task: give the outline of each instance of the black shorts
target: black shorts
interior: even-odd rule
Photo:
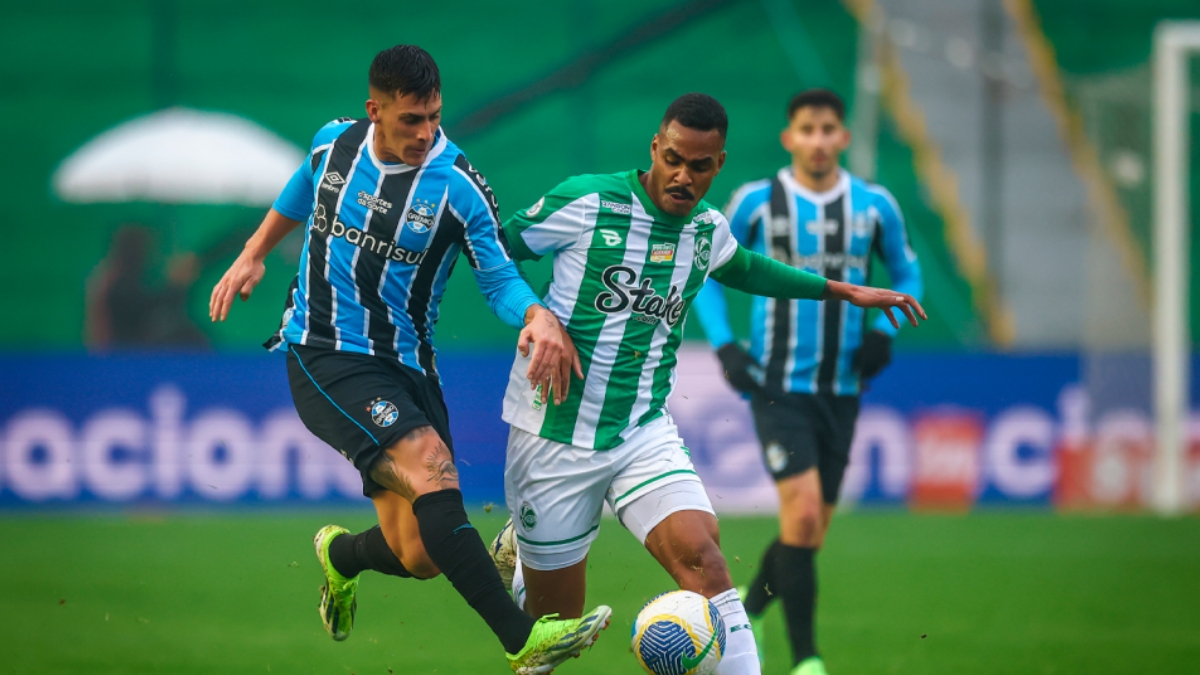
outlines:
[[[301,420],[312,433],[351,461],[361,474],[365,497],[385,488],[371,479],[370,472],[373,465],[386,449],[418,427],[432,426],[453,454],[448,415],[439,384],[419,371],[393,360],[370,355],[299,345],[290,345],[288,356],[288,378],[295,406]]]
[[[787,393],[775,398],[756,394],[750,402],[766,466],[776,482],[817,467],[825,504],[837,503],[841,484],[848,462],[859,405],[859,397],[818,394]]]

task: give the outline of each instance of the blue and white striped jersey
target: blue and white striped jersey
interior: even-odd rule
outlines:
[[[923,286],[919,264],[908,242],[901,211],[889,191],[842,171],[837,185],[825,193],[815,193],[798,184],[788,166],[775,177],[744,184],[734,194],[725,211],[733,233],[743,246],[796,267],[832,279],[861,285],[867,282],[873,252],[882,259],[891,277],[893,289],[921,298]],[[752,301],[750,353],[762,367],[760,384],[772,391],[858,395],[861,383],[850,365],[865,330],[865,310],[841,301],[778,300],[754,296]],[[694,305],[711,345],[718,347],[735,341],[727,317],[722,287],[710,278]],[[896,332],[885,316],[879,316],[873,327],[890,335]],[[773,186],[781,186],[788,197],[772,199]]]
[[[464,252],[494,313],[512,327],[522,327],[525,310],[540,301],[520,276],[500,230],[496,201],[485,179],[440,129],[422,166],[382,162],[373,151],[374,125],[368,120],[341,119],[327,124],[315,135],[309,155],[275,203],[274,209],[288,218],[308,222],[298,275],[291,290],[280,330],[266,345],[273,350],[283,344],[301,344],[390,357],[436,378],[434,335],[440,300],[460,251]]]

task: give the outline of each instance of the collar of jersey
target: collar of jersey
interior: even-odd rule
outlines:
[[[697,214],[707,209],[702,200],[697,205],[687,216],[678,216],[667,213],[658,208],[645,190],[639,179],[642,170],[632,170],[626,174],[627,181],[634,193],[646,212],[656,222],[678,226],[684,226],[691,222]]]
[[[373,122],[369,128],[366,140],[368,156],[377,169],[384,174],[395,174],[402,173],[429,165],[445,148],[447,140],[445,134],[440,127],[436,133],[437,137],[434,145],[427,154],[423,164],[419,166],[415,166],[402,163],[391,163],[382,161],[374,152],[374,142],[375,126]]]
[[[848,190],[850,186],[850,173],[839,167],[839,178],[835,186],[824,192],[815,192],[800,184],[795,178],[792,172],[791,166],[780,169],[779,176],[782,183],[789,189],[796,192],[806,200],[819,204],[826,204],[831,202]]]

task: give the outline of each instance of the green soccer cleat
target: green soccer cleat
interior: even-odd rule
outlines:
[[[546,675],[568,658],[579,656],[583,649],[592,645],[600,632],[610,624],[611,608],[602,604],[591,612],[578,619],[559,620],[555,614],[542,617],[536,622],[524,648],[516,654],[507,655],[512,670],[518,675]]]
[[[511,592],[513,580],[518,559],[517,543],[512,519],[510,517],[490,544],[489,551],[493,561],[507,589]]]
[[[814,656],[804,660],[793,669],[790,675],[828,675],[821,657]]]
[[[337,571],[329,561],[329,546],[331,541],[338,536],[349,533],[348,529],[335,525],[327,525],[319,530],[313,539],[317,556],[325,577],[326,584],[321,587],[321,597],[319,612],[324,627],[335,641],[345,640],[352,629],[356,610],[356,594],[359,577],[345,578]]]
[[[760,668],[765,668],[765,644],[764,621],[763,616],[755,616],[746,611],[750,621],[751,630],[755,640],[756,647]],[[744,603],[748,593],[748,589],[745,585],[736,589],[740,600]]]

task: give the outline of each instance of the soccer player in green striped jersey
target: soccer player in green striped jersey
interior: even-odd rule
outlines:
[[[829,281],[746,250],[737,244],[722,213],[702,200],[723,164],[727,117],[719,101],[702,94],[688,94],[671,103],[651,144],[651,170],[572,177],[505,223],[504,230],[515,260],[553,256],[553,277],[545,301],[564,326],[578,351],[580,384],[573,384],[560,404],[553,392],[531,387],[525,377],[527,357],[517,356],[504,402],[504,418],[511,426],[505,475],[507,504],[514,519],[493,545],[495,559],[514,561],[509,544],[515,544],[521,562],[513,594],[533,616],[557,612],[566,617],[579,616],[584,608],[586,555],[598,531],[603,504],[607,501],[624,526],[636,536],[683,589],[705,594],[719,610],[728,628],[719,675],[758,675],[759,663],[749,622],[719,547],[717,518],[667,410],[687,309],[710,274],[726,286],[769,297],[846,300],[862,307],[899,308],[914,325],[923,312],[916,300],[902,293]]]

